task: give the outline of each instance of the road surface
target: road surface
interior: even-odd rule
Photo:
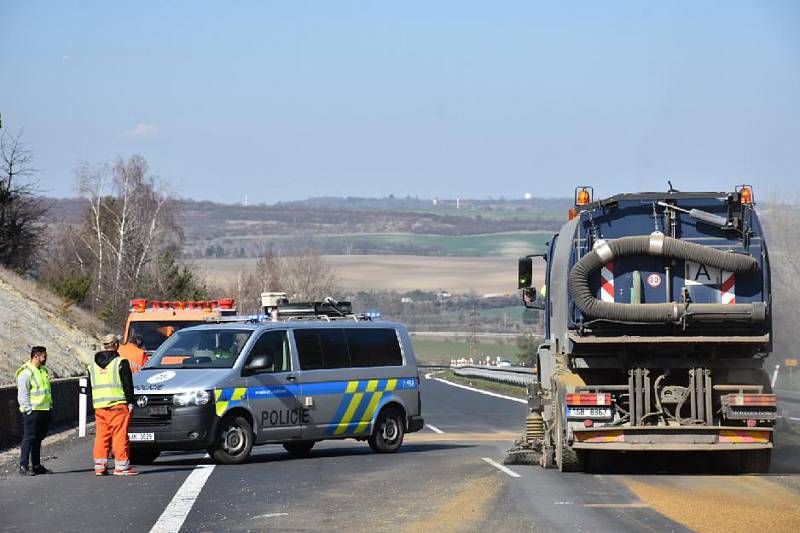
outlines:
[[[751,531],[757,527],[771,532],[796,530],[800,520],[800,478],[787,467],[766,476],[732,476],[660,474],[656,461],[645,461],[643,467],[618,474],[566,474],[531,466],[514,465],[503,469],[501,463],[514,435],[521,430],[526,413],[524,404],[459,388],[429,378],[422,382],[423,412],[428,427],[408,437],[399,454],[375,455],[364,442],[330,441],[317,444],[309,459],[293,459],[278,446],[257,447],[249,464],[233,466],[215,466],[202,454],[165,454],[152,466],[142,467],[140,476],[125,478],[93,477],[90,439],[72,439],[45,449],[52,475],[32,477],[0,477],[0,531],[108,532],[115,531],[312,531],[330,530],[371,531],[660,531]]]

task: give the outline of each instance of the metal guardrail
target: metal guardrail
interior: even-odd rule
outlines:
[[[452,368],[455,374],[459,376],[476,378],[523,387],[527,387],[530,382],[535,380],[535,372],[533,368],[519,367],[472,366],[461,366]]]

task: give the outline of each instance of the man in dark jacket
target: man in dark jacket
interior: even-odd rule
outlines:
[[[130,468],[128,430],[131,415],[134,405],[134,394],[132,372],[128,361],[119,357],[117,350],[119,346],[118,338],[114,335],[106,335],[103,339],[103,350],[95,354],[94,363],[88,366],[96,424],[96,434],[93,453],[95,476],[107,475],[109,451],[113,450],[115,462],[114,475],[123,476],[139,474]]]

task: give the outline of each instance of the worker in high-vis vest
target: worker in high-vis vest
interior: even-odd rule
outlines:
[[[42,346],[34,346],[30,353],[30,361],[21,366],[16,372],[19,408],[23,418],[23,432],[19,471],[19,475],[32,475],[47,474],[52,472],[41,464],[41,444],[47,433],[50,423],[53,404],[51,388],[48,370],[46,366],[47,356],[46,348]]]
[[[134,403],[133,383],[131,369],[128,361],[120,357],[117,351],[119,345],[118,338],[111,333],[102,339],[103,350],[95,354],[94,361],[88,367],[96,425],[96,433],[93,451],[94,461],[94,471],[96,476],[108,475],[109,452],[113,450],[114,458],[113,474],[120,476],[136,475],[138,472],[130,468],[130,450],[128,436],[128,428]]]

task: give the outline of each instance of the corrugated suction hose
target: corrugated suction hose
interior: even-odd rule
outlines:
[[[700,321],[726,321],[749,322],[766,320],[766,305],[762,302],[743,304],[691,304],[674,303],[632,304],[604,302],[595,298],[589,286],[590,275],[607,263],[619,257],[648,255],[687,260],[737,274],[754,273],[758,271],[758,263],[755,258],[749,255],[728,252],[658,234],[646,236],[630,236],[606,241],[580,259],[571,270],[569,277],[569,291],[577,306],[585,317],[618,321],[648,323],[678,323],[685,317]]]

